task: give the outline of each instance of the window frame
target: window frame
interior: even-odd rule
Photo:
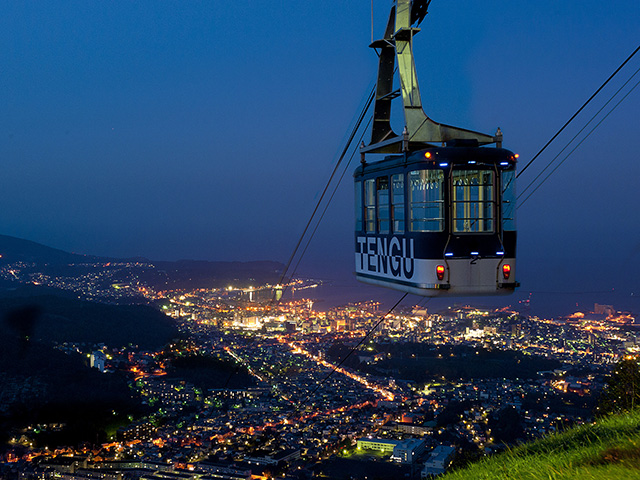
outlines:
[[[364,229],[366,233],[376,233],[376,218],[377,213],[376,202],[376,178],[364,179],[363,199],[364,211]],[[373,203],[369,203],[370,200]]]
[[[364,198],[362,181],[359,180],[355,182],[354,191],[355,189],[355,232],[362,232],[364,228],[364,215],[363,204]]]
[[[466,235],[491,234],[496,233],[497,221],[497,208],[496,189],[498,173],[495,169],[485,168],[452,168],[450,175],[450,199],[451,235]],[[469,176],[475,172],[480,180],[483,173],[491,174],[491,183],[479,183],[475,185],[456,185],[456,174]],[[462,187],[462,199],[458,200],[458,187]],[[458,208],[461,204],[463,208],[462,216],[458,216]],[[483,214],[488,206],[490,215]],[[477,188],[477,195],[473,195],[473,187]],[[464,222],[462,229],[458,227],[460,221]],[[485,190],[489,187],[489,196]],[[477,225],[477,229],[473,230],[475,224]]]
[[[412,233],[439,233],[445,231],[446,219],[445,199],[446,181],[446,171],[439,169],[420,168],[409,171],[407,175],[408,197],[409,228],[408,231]],[[424,201],[418,201],[414,200],[414,182],[412,175],[420,172],[426,172],[426,178],[419,177],[417,180],[423,183],[426,190],[440,190],[436,194],[435,198],[431,198],[425,192]],[[434,208],[438,210],[438,216],[428,216],[414,217],[415,213],[418,209],[422,209],[426,213]],[[432,222],[438,228],[429,228]],[[433,187],[431,186],[439,183],[439,185]],[[421,227],[419,221],[424,225]]]
[[[406,219],[405,200],[406,194],[405,189],[406,183],[405,172],[390,175],[390,200],[391,198],[390,207],[392,232],[395,234],[404,234],[406,230]],[[397,189],[395,188],[396,182],[393,178],[401,179],[402,186]],[[402,212],[402,218],[398,220],[397,212]]]
[[[505,231],[516,231],[516,171],[515,170],[503,170],[500,174],[501,202],[500,209],[502,230]],[[508,212],[511,214],[508,218],[506,214]]]
[[[391,233],[391,207],[390,200],[391,186],[389,180],[389,176],[380,176],[375,178],[376,221],[376,232],[382,234],[387,234]],[[382,201],[386,196],[386,203]],[[380,187],[386,185],[386,189]],[[386,216],[384,215],[386,211]]]

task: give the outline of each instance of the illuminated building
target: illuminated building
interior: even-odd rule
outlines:
[[[90,366],[97,369],[104,374],[105,371],[105,366],[106,356],[103,352],[98,350],[93,352],[90,357]]]
[[[395,440],[382,439],[376,438],[362,438],[357,440],[357,448],[360,450],[375,450],[384,452],[393,453],[395,447],[402,442]]]
[[[393,452],[392,459],[406,464],[413,463],[418,456],[423,453],[426,447],[426,444],[424,440],[414,439],[408,439],[399,443],[394,447]]]

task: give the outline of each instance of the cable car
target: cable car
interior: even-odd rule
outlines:
[[[390,287],[425,296],[453,296],[511,294],[517,285],[515,278],[516,237],[515,222],[515,176],[516,156],[506,149],[469,146],[469,142],[450,142],[448,146],[428,148],[405,154],[388,156],[382,161],[362,164],[355,173],[356,221],[356,276],[362,282]]]
[[[420,30],[414,26],[423,19],[430,1],[395,0],[384,38],[372,43],[380,56],[370,145],[361,147],[361,164],[354,173],[355,191],[355,267],[357,280],[424,296],[461,296],[510,294],[519,285],[516,279],[515,178],[517,155],[503,148],[500,129],[492,136],[438,123],[430,119],[423,110],[412,53],[413,36]],[[394,132],[390,122],[391,101],[401,95],[406,127],[400,136]],[[396,57],[401,87],[394,91],[393,82]],[[369,161],[371,154],[388,154],[381,160]]]

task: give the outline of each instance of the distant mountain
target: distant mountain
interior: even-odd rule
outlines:
[[[103,260],[99,257],[70,253],[27,240],[5,235],[0,235],[0,264],[7,264],[21,261],[30,263],[45,264],[64,265],[76,263],[91,263]]]
[[[153,261],[142,257],[121,259],[70,253],[27,240],[0,234],[0,266],[22,262],[36,265],[26,273],[41,272],[51,276],[70,277],[87,274],[87,268],[79,265],[117,263],[141,264],[130,268],[135,268],[135,276],[155,289],[218,288],[232,285],[241,287],[277,282],[284,267],[282,263],[272,261],[232,262],[190,260],[168,261]],[[130,272],[122,272],[122,278],[112,277],[113,281],[126,281]],[[142,264],[152,264],[151,268]]]

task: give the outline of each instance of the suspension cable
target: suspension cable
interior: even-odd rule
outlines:
[[[640,66],[631,76],[609,99],[570,140],[562,149],[538,174],[520,193],[517,198],[517,200],[523,196],[526,192],[544,173],[580,135],[613,100],[633,79],[640,71]],[[634,86],[631,91],[636,87]],[[627,93],[624,98],[629,94]]]
[[[357,150],[354,149],[347,164],[344,169],[333,190],[311,234],[308,238],[304,248],[291,272],[291,276],[293,277],[312,240],[330,205],[347,171],[348,171],[354,156]],[[362,132],[356,145],[358,145],[362,139],[372,121],[373,117],[371,117]]]
[[[595,97],[618,73],[636,54],[640,49],[639,45],[622,63],[609,77],[591,96],[561,128],[556,133],[542,148],[525,166],[516,176],[517,179],[558,136],[577,116]]]
[[[518,208],[524,204],[538,189],[564,162],[604,121],[627,97],[627,96],[633,92],[638,85],[640,85],[640,81],[638,81],[625,95],[619,102],[614,105],[611,109],[586,135],[559,163],[530,193],[523,201],[518,204]]]
[[[361,112],[357,121],[338,160],[308,221],[290,257],[289,258],[280,278],[278,285],[282,284],[285,278],[293,260],[322,202],[336,173],[354,138],[375,96],[375,86],[374,86],[368,98],[365,106]],[[271,303],[274,303],[276,294],[274,290],[274,294]]]
[[[376,323],[365,335],[358,343],[356,346],[351,349],[347,355],[342,358],[338,364],[334,366],[332,370],[324,377],[316,387],[304,400],[299,403],[291,414],[294,415],[299,412],[301,408],[308,402],[319,389],[344,363],[372,334],[377,328],[395,309],[406,297],[409,293],[404,293],[400,299],[383,315],[379,319]]]

